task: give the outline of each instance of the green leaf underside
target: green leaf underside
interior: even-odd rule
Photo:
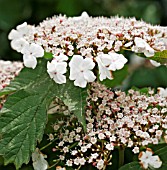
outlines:
[[[46,71],[46,61],[44,58],[38,65],[36,69],[32,70],[33,69],[24,68],[18,77],[13,82],[13,91],[17,91],[16,92],[8,96],[3,108],[0,113],[0,152],[4,157],[4,162],[6,166],[9,163],[14,163],[17,169],[24,163],[28,164],[31,154],[35,149],[36,143],[42,139],[42,138],[47,121],[47,110],[49,105],[53,98],[57,97],[61,99],[77,117],[80,122],[82,123],[84,128],[86,127],[85,119],[84,110],[86,104],[87,90],[74,86],[72,81],[67,80],[67,84],[59,85],[52,81]],[[12,84],[11,82],[10,88],[12,88]],[[9,87],[6,91],[10,91]]]
[[[142,170],[141,166],[140,166],[139,162],[135,161],[127,164],[126,164],[120,168],[118,169],[121,170]]]
[[[153,57],[149,57],[148,59],[154,60],[162,64],[167,64],[167,50],[163,50],[165,51],[158,52],[157,51]]]

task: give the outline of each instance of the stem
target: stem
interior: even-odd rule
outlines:
[[[56,163],[48,167],[47,169],[50,169],[57,165],[59,162],[58,160]]]
[[[59,138],[56,138],[49,143],[41,148],[40,147],[40,151],[43,150],[49,146],[55,141]]]
[[[125,150],[123,146],[121,146],[118,148],[119,154],[119,169],[122,165],[123,167],[124,161],[124,152]]]

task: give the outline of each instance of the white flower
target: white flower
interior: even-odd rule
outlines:
[[[104,54],[102,55],[98,55],[96,58],[96,60],[98,64],[100,77],[99,76],[100,80],[101,81],[102,81],[107,78],[111,80],[112,78],[113,80],[112,74],[110,70],[108,70],[108,66],[109,66],[111,62],[110,60],[110,56],[108,54]]]
[[[114,145],[112,144],[107,144],[106,147],[106,149],[111,150],[115,149],[114,148]]]
[[[72,160],[67,160],[66,165],[68,166],[72,166],[73,163]]]
[[[23,38],[18,38],[20,39],[15,39],[12,41],[11,42],[11,47],[18,52],[21,52],[24,48],[26,46],[30,44]]]
[[[42,154],[38,148],[37,147],[35,151],[32,155],[32,158],[34,170],[46,170],[48,168],[48,164],[46,160],[44,159],[44,155]]]
[[[69,152],[69,148],[68,147],[64,147],[63,149],[64,153],[65,153]]]
[[[93,145],[94,144],[97,142],[97,138],[95,137],[91,137],[90,141]]]
[[[74,83],[75,86],[79,86],[80,87],[85,88],[88,82],[93,82],[96,78],[94,74],[91,70],[94,68],[95,64],[92,59],[88,58],[85,58],[85,59],[80,55],[74,55],[71,60],[69,64],[70,68],[70,80],[75,80]]]
[[[77,150],[73,150],[71,153],[71,155],[75,155],[79,152]]]
[[[103,54],[99,54],[96,58],[96,60],[98,64],[100,76],[100,80],[102,81],[107,78],[109,79],[113,79],[111,72],[112,71],[114,71],[122,69],[127,61],[127,59],[121,54],[113,53],[105,54],[101,53]]]
[[[103,133],[100,133],[99,132],[98,137],[100,140],[105,139],[105,135]]]
[[[100,155],[97,153],[91,153],[91,157],[94,159],[95,159]]]
[[[139,152],[139,147],[135,146],[133,150],[132,150],[134,154],[140,153]]]
[[[80,158],[79,161],[80,165],[85,165],[86,160],[84,159],[86,158]]]
[[[147,148],[146,152],[144,152],[142,151],[139,155],[139,159],[141,164],[144,169],[147,169],[149,166],[153,168],[160,168],[162,164],[162,162],[157,155],[153,156],[152,155],[153,153],[151,149]]]
[[[74,159],[74,163],[75,165],[79,165],[80,161],[79,163],[80,159],[78,157]]]
[[[99,169],[99,170],[103,168],[104,165],[104,161],[101,159],[100,159],[97,164],[97,169]]]
[[[132,47],[132,51],[136,52],[137,53],[144,53],[146,57],[149,57],[154,56],[154,49],[150,47],[150,46],[146,41],[141,38],[137,37],[135,37],[134,42],[135,42],[135,46]]]
[[[44,51],[42,47],[41,46],[34,43],[30,44],[31,45],[27,44],[26,47],[25,45],[21,52],[23,53],[23,59],[24,65],[27,67],[35,69],[33,68],[35,68],[37,64],[37,59],[35,58],[42,57],[43,57],[44,53]]]
[[[64,160],[65,158],[65,156],[63,155],[61,155],[59,156],[60,160]]]
[[[156,88],[158,89],[158,92],[161,97],[167,97],[167,87],[166,89],[161,87]]]
[[[52,78],[56,83],[61,84],[66,83],[66,76],[62,74],[65,74],[67,70],[67,63],[63,61],[67,61],[68,59],[68,57],[64,55],[60,55],[56,57],[52,60],[53,61],[47,63],[47,71],[51,79]]]
[[[86,146],[82,146],[81,149],[82,152],[86,152],[87,151],[87,147]]]
[[[20,38],[24,38],[24,36],[25,36],[29,33],[30,29],[30,28],[25,21],[23,24],[17,26],[16,29],[17,30],[12,29],[8,36],[8,39],[11,40],[15,40]]]

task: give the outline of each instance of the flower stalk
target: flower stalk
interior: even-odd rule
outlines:
[[[123,166],[124,162],[124,156],[125,148],[122,146],[121,145],[118,149],[119,155],[119,168]]]

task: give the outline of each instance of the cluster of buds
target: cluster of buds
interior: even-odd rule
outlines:
[[[152,89],[148,89],[148,94],[143,94],[138,91],[131,89],[126,93],[118,90],[112,91],[103,85],[95,82],[91,84],[91,88],[89,92],[89,96],[87,100],[86,118],[87,124],[87,129],[86,134],[82,129],[81,125],[79,124],[74,116],[66,117],[66,122],[62,119],[55,123],[53,127],[56,132],[56,136],[59,140],[53,151],[59,150],[61,153],[59,158],[61,161],[65,161],[67,166],[78,167],[87,164],[91,164],[98,169],[102,169],[108,165],[112,164],[112,151],[119,148],[131,148],[134,154],[140,154],[139,159],[145,170],[150,165],[161,166],[162,162],[158,158],[158,156],[150,158],[144,165],[143,160],[144,151],[140,152],[142,148],[147,148],[151,144],[158,144],[161,142],[167,142],[167,96],[161,96],[161,88],[157,94]],[[51,141],[54,139],[54,135],[52,135]],[[147,162],[151,160],[154,162]]]
[[[167,31],[165,28],[158,26],[153,26],[142,21],[138,21],[134,18],[128,18],[128,19],[116,17],[107,18],[101,17],[92,18],[88,16],[88,14],[84,12],[80,17],[76,17],[56,16],[50,19],[45,20],[37,27],[28,25],[25,23],[17,26],[16,30],[12,30],[9,35],[9,39],[12,40],[11,43],[12,48],[23,54],[23,62],[26,67],[35,68],[37,64],[37,60],[36,58],[44,56],[44,51],[49,52],[53,54],[53,60],[47,64],[47,70],[49,75],[56,83],[61,84],[66,83],[66,76],[64,75],[67,71],[69,65],[70,69],[70,80],[74,80],[74,85],[84,88],[86,87],[87,83],[94,82],[96,78],[96,75],[94,69],[97,64],[98,67],[101,81],[107,78],[109,79],[113,79],[112,75],[112,71],[121,70],[127,62],[127,59],[121,53],[122,50],[129,50],[135,53],[143,53],[146,57],[150,57],[154,56],[154,53],[158,51],[162,51],[167,49]],[[157,66],[160,63],[151,62]]]

